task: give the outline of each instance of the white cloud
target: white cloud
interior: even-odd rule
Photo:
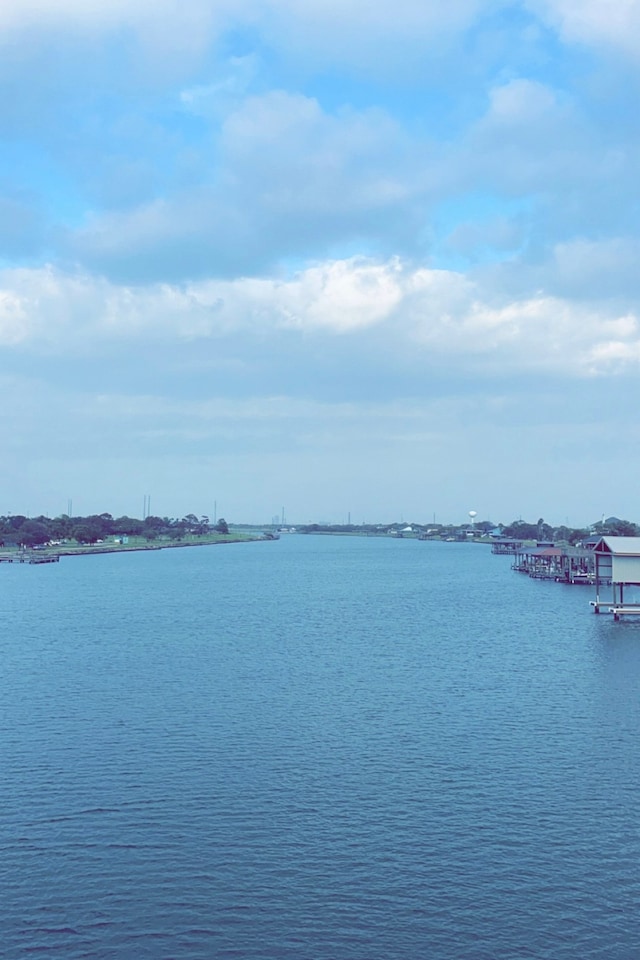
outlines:
[[[533,192],[553,193],[567,183],[572,185],[583,180],[585,175],[600,158],[601,149],[587,151],[587,131],[574,103],[546,84],[524,78],[516,78],[490,88],[487,112],[465,133],[457,165],[461,175],[478,184],[489,183],[500,193],[523,195]]]
[[[218,17],[228,9],[231,4],[219,1],[213,4],[205,0],[191,0],[187,3],[176,0],[3,0],[0,10],[0,31],[21,30],[39,31],[51,29],[64,31],[99,33],[116,29],[131,28],[140,32],[150,32],[152,37],[169,36],[176,42],[189,36],[195,39],[199,33],[208,35]]]
[[[300,329],[311,329],[318,328],[340,333],[371,327],[389,317],[402,301],[402,288],[400,282],[400,268],[399,263],[381,264],[353,261],[339,261],[308,268],[294,281],[280,286],[275,292],[285,325]]]
[[[180,101],[187,112],[209,119],[216,119],[227,114],[241,102],[248,92],[259,71],[260,64],[256,55],[251,54],[240,57],[231,57],[220,66],[215,75],[207,84],[186,88],[180,92]]]
[[[425,363],[442,362],[491,371],[546,371],[580,375],[615,372],[639,361],[640,339],[637,314],[606,300],[597,305],[544,294],[512,299],[457,272],[413,267],[396,259],[379,263],[358,258],[310,266],[288,280],[250,278],[228,281],[202,281],[179,286],[157,284],[144,287],[120,286],[84,275],[70,277],[51,269],[6,271],[0,277],[0,335],[5,348],[17,345],[29,350],[96,352],[102,343],[178,344],[193,341],[221,340],[240,333],[266,343],[302,335],[366,337],[375,330],[378,349],[400,356],[404,350],[412,362],[421,354]]]
[[[14,291],[0,289],[0,345],[12,345],[28,339],[31,332],[30,319],[28,315],[28,303],[18,294]]]
[[[446,5],[436,0],[400,0],[371,4],[361,0],[172,0],[4,0],[0,6],[0,40],[17,32],[31,44],[51,35],[72,44],[108,36],[135,38],[140,47],[163,65],[172,60],[186,63],[184,53],[200,54],[228,32],[243,31],[260,34],[261,44],[278,58],[305,70],[338,66],[368,74],[395,76],[429,68],[429,57],[440,57],[452,38],[456,38],[483,16],[509,4],[514,0],[450,0]]]
[[[407,188],[402,182],[401,169],[395,168],[395,183],[391,172],[401,158],[406,139],[401,127],[387,113],[374,109],[361,111],[343,110],[334,115],[325,112],[314,98],[282,91],[273,91],[263,96],[250,98],[228,117],[222,130],[221,145],[228,181],[252,180],[265,205],[275,206],[285,214],[302,206],[330,209],[387,203],[406,195]],[[349,177],[348,189],[335,196],[335,190],[346,187],[345,176]]]
[[[636,56],[640,51],[640,0],[528,0],[528,6],[558,29],[562,36],[567,40],[581,42],[601,48],[608,45],[619,49]]]
[[[61,251],[85,267],[127,283],[260,274],[290,259],[322,258],[351,249],[382,255],[423,255],[433,222],[447,218],[446,205],[453,199],[458,216],[449,223],[445,252],[470,252],[484,244],[505,252],[525,245],[529,230],[565,237],[590,231],[594,221],[620,231],[638,194],[637,149],[633,143],[607,140],[575,100],[538,81],[519,78],[489,87],[485,113],[449,144],[432,144],[424,132],[410,131],[381,109],[325,111],[316,98],[277,90],[262,95],[225,101],[232,106],[207,147],[195,150],[197,176],[158,192],[151,201],[144,192],[138,205],[88,215],[83,225],[67,232]],[[194,107],[205,112],[221,106],[215,92],[194,90],[182,94],[192,98]],[[505,218],[504,209],[515,199],[521,216]],[[478,211],[474,204],[479,193],[488,194],[489,203]],[[150,184],[142,165],[137,172],[144,185]],[[109,182],[118,184],[118,177],[108,168]]]
[[[587,356],[594,370],[600,370],[612,367],[617,368],[630,365],[636,367],[640,361],[640,338],[632,342],[627,342],[620,340],[609,340],[598,343],[589,351]],[[637,320],[633,318],[626,318],[626,323],[637,331]]]
[[[596,301],[605,298],[618,298],[622,301],[636,298],[640,293],[640,278],[638,274],[638,263],[640,259],[640,240],[636,237],[610,237],[605,239],[594,240],[578,238],[556,244],[552,251],[551,260],[547,267],[547,281],[563,294],[572,297],[581,296]]]
[[[532,121],[543,119],[556,110],[557,104],[557,96],[547,85],[524,78],[518,78],[501,85],[493,87],[490,92],[490,109],[486,122],[496,126],[508,125],[509,127],[518,126],[526,129]]]
[[[501,8],[517,7],[513,0],[456,0],[444,4],[436,0],[401,0],[372,4],[366,0],[242,0],[127,0],[3,0],[0,10],[0,30],[56,28],[98,32],[127,28],[149,33],[158,40],[164,33],[164,42],[178,42],[188,36],[200,42],[204,36],[211,38],[220,27],[231,23],[260,26],[274,44],[291,50],[305,40],[305,56],[317,50],[357,62],[365,50],[370,56],[372,43],[385,44],[379,52],[392,59],[394,41],[430,46],[445,34],[464,30],[478,18]],[[640,46],[640,0],[524,0],[527,8],[558,29],[566,39],[594,44],[608,43],[633,52]]]
[[[394,43],[403,40],[405,55],[415,44],[430,49],[445,34],[465,29],[480,14],[504,5],[500,0],[453,0],[445,4],[435,0],[398,0],[394,3],[382,2],[372,4],[366,0],[307,0],[303,4],[297,0],[265,0],[262,5],[265,29],[274,42],[281,46],[291,48],[303,42],[308,53],[319,49],[326,54],[330,48],[337,60],[361,61],[364,53],[370,57],[372,44],[378,43],[378,59],[396,60],[401,51],[394,49]],[[271,30],[267,21],[271,20]]]
[[[305,4],[296,0],[189,0],[188,5],[181,0],[4,0],[0,12],[0,24],[12,25],[31,24],[37,21],[63,22],[69,20],[101,26],[115,24],[137,23],[171,17],[187,20],[196,14],[202,16],[205,10],[215,16],[233,9],[242,17],[253,20],[260,16],[280,15],[294,22],[305,22],[312,26],[335,30],[338,25],[356,27],[366,31],[369,27],[381,30],[395,29],[411,33],[417,29],[427,30],[463,24],[487,4],[477,0],[453,0],[445,6],[435,0],[398,0],[394,3],[382,2],[373,7],[365,0],[306,0]]]

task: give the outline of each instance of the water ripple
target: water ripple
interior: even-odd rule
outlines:
[[[54,959],[297,960],[459,960],[632,960],[640,945],[640,824],[639,820],[640,626],[590,616],[584,592],[521,578],[479,546],[361,539],[295,537],[230,551],[173,551],[67,561],[27,578],[23,570],[4,569],[1,702],[0,955],[15,960],[35,954]]]

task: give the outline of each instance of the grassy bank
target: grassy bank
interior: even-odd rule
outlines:
[[[44,548],[38,548],[35,552],[45,554],[57,554],[61,556],[73,556],[122,552],[143,551],[237,543],[261,540],[261,536],[237,532],[231,532],[227,534],[210,533],[201,536],[189,535],[176,539],[164,538],[160,537],[154,540],[148,540],[143,537],[129,536],[124,544],[111,539],[96,544],[79,544],[73,541],[65,543],[53,544]],[[8,545],[0,549],[3,554],[19,553],[21,548]]]

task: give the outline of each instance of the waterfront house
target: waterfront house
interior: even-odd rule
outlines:
[[[640,537],[626,537],[602,536],[593,549],[595,560],[596,598],[592,603],[595,613],[599,613],[603,602],[600,597],[600,585],[610,583],[612,587],[612,601],[608,608],[616,620],[623,614],[640,614],[640,600],[637,596],[640,592]]]

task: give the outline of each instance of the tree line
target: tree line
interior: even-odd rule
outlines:
[[[188,536],[202,536],[212,533],[229,534],[228,522],[222,518],[212,524],[208,517],[189,514],[180,519],[152,516],[148,516],[142,520],[126,516],[115,518],[109,513],[80,517],[71,517],[64,514],[54,518],[42,516],[30,518],[20,515],[0,516],[0,544],[30,547],[39,546],[53,541],[60,542],[74,540],[80,544],[93,544],[108,538],[131,536],[144,538],[150,542],[159,538],[178,540]]]
[[[595,535],[602,536],[625,536],[634,537],[640,535],[640,528],[635,523],[615,517],[611,517],[597,522],[588,528],[575,528],[564,525],[556,526],[551,526],[541,518],[535,523],[518,520],[502,528],[502,537],[524,540],[564,541],[575,544]]]
[[[480,538],[488,536],[531,541],[567,542],[574,545],[594,535],[625,536],[640,536],[640,527],[631,521],[610,517],[596,523],[589,527],[577,528],[565,525],[553,526],[541,518],[534,522],[515,520],[508,524],[497,524],[490,520],[478,520],[457,525],[453,524],[424,523],[412,522],[407,525],[404,521],[391,524],[310,524],[297,527],[299,533],[340,533],[399,534],[408,526],[414,534],[430,536],[436,539],[466,539],[470,537]]]

